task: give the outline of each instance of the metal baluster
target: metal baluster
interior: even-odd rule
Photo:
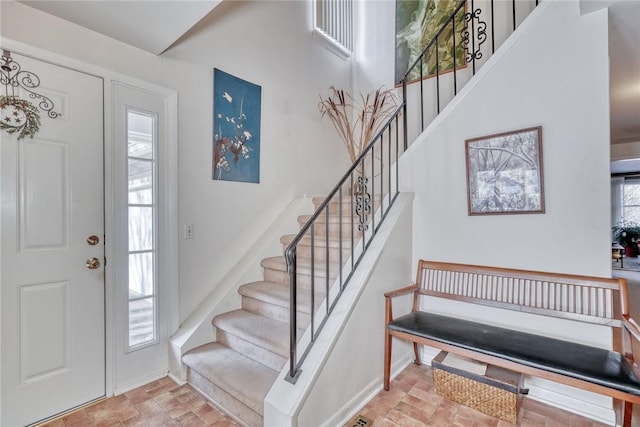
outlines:
[[[311,238],[311,249],[312,247],[310,265],[311,279],[310,277],[311,283],[310,289],[311,295],[311,341],[314,342],[315,340],[315,329],[314,325],[315,303],[315,249],[315,223],[312,223],[310,228]],[[297,306],[296,309],[297,312]]]
[[[297,296],[296,270],[297,256],[297,249],[295,246],[292,248],[288,248],[285,254],[290,281],[290,356],[289,354],[290,362],[289,374],[287,380],[294,383],[298,375],[296,363],[297,353],[296,355],[297,345],[297,320],[296,316]]]
[[[396,162],[395,161],[396,169],[395,167],[396,175],[396,195],[399,191],[399,141],[397,137],[398,131],[396,130]],[[404,108],[404,118],[405,122],[404,127],[405,125],[404,133],[403,131],[405,140],[406,141],[407,134],[406,123],[406,102],[405,100],[403,110]],[[396,117],[396,128],[397,129],[398,129],[397,124],[397,115]],[[405,151],[406,149],[406,142],[405,143]]]
[[[435,38],[435,42],[436,64],[436,92],[437,112],[439,115],[440,111],[440,92],[439,69],[439,48],[438,44],[439,42],[439,38],[437,35]]]
[[[326,274],[325,280],[326,296],[326,315],[328,315],[330,311],[329,308],[329,276],[330,272],[329,259],[329,253],[328,232],[326,238],[325,236],[326,246],[325,272]],[[326,218],[329,219],[330,203],[326,204]]]
[[[405,152],[408,147],[408,134],[407,103],[407,87],[406,76],[402,81],[403,107],[402,105],[403,111],[403,128],[404,132],[403,139],[403,145]]]
[[[424,130],[424,113],[423,82],[423,67],[424,57],[423,55],[420,59],[420,98],[421,126],[421,130]]]
[[[354,189],[354,185],[353,172],[351,172],[350,177],[350,181],[351,205],[350,213],[351,221],[350,233],[351,239],[351,271],[353,272],[355,265],[354,243],[355,225],[355,211],[354,200],[355,196]]]
[[[475,1],[471,0],[471,32],[472,54],[472,72],[474,76],[476,72],[475,61],[475,24],[474,13],[475,11],[474,6],[474,2]]]
[[[491,25],[492,45],[492,54],[495,53],[495,34],[494,27],[495,29],[494,20],[494,2],[495,1],[491,0]]]
[[[372,185],[371,192],[371,208],[370,208],[372,228],[371,229],[372,233],[371,234],[371,240],[375,234],[376,229],[375,222],[375,169],[374,171],[375,163],[375,159],[373,146],[372,145],[371,154],[371,181]]]
[[[451,18],[452,26],[453,49],[453,77],[454,93],[454,97],[457,93],[457,89],[456,64],[456,58],[457,54],[456,47],[456,39],[455,22],[455,18],[458,10],[457,8]]]
[[[338,193],[339,197],[339,220],[338,224],[339,228],[339,243],[338,247],[339,251],[339,267],[340,287],[343,288],[343,274],[342,269],[343,271],[342,246],[342,234],[343,212],[343,201],[342,188],[341,186]],[[329,235],[329,222],[327,218],[327,235]]]

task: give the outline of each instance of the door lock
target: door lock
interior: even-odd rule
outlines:
[[[100,238],[99,237],[95,235],[92,235],[87,238],[87,243],[92,246],[96,245],[100,242]]]

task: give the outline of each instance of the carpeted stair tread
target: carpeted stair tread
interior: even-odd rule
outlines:
[[[290,292],[290,288],[287,284],[265,281],[259,281],[241,285],[238,291],[241,295],[270,304],[276,305],[282,307],[289,308]],[[298,293],[298,312],[310,314],[310,298],[309,293],[301,290]],[[321,298],[324,294],[317,293],[316,298]]]
[[[220,314],[214,317],[212,321],[213,326],[223,330],[259,347],[286,358],[289,356],[289,324],[278,321],[240,309]]]
[[[184,355],[182,360],[187,366],[201,375],[259,414],[263,415],[264,398],[277,378],[278,372],[252,360],[218,343],[209,343],[191,350]]]

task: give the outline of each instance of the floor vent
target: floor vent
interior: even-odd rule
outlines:
[[[349,427],[365,427],[372,426],[372,423],[373,424],[371,420],[361,415],[358,415],[350,421],[347,425]]]

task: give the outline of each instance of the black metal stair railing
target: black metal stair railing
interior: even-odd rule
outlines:
[[[401,81],[402,99],[397,109],[285,249],[285,256],[290,283],[290,353],[288,381],[295,383],[301,372],[301,366],[386,216],[399,194],[398,159],[412,141],[419,136],[447,104],[517,26],[538,4],[538,0],[487,1],[488,11],[476,8],[473,0],[461,0],[433,38],[409,67]],[[438,57],[442,51],[441,38],[447,35],[452,44],[444,46],[453,56],[453,67],[448,70],[441,69]],[[435,70],[429,70],[425,63],[432,62],[435,54]],[[490,51],[486,43],[491,34]],[[308,329],[301,319],[308,320]],[[502,41],[497,34],[502,32]]]
[[[401,82],[404,105],[405,150],[410,140],[415,140],[474,75],[495,51],[539,3],[539,0],[484,1],[460,0],[451,15],[443,24],[434,37],[424,48],[407,70]],[[441,67],[441,61],[439,57],[444,52],[452,57],[453,63],[449,68]],[[478,2],[486,6],[484,10],[475,6]],[[443,40],[450,41],[443,47]]]
[[[402,150],[400,130],[400,114],[404,105],[400,105],[379,132],[317,209],[286,249],[285,254],[290,282],[290,370],[288,380],[294,383],[300,372],[299,368],[362,258],[399,193],[397,163]],[[309,311],[309,336],[301,354],[298,359],[299,331],[298,313],[301,298],[305,298]],[[305,283],[300,284],[302,276]]]

